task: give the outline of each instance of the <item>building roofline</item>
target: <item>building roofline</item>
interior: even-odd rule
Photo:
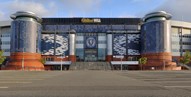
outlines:
[[[14,20],[18,17],[28,17],[33,18],[38,22],[42,22],[42,19],[34,13],[29,11],[17,11],[17,12],[11,15],[10,14],[10,18]]]
[[[168,20],[172,18],[172,15],[164,11],[159,11],[155,12],[152,12],[148,14],[147,13],[143,19],[143,20],[145,23],[148,19],[156,17],[164,17]]]

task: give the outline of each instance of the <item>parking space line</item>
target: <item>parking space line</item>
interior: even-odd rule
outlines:
[[[11,81],[14,80],[45,80],[43,79],[0,79],[0,81],[11,80]]]
[[[5,81],[7,82],[0,82],[1,83],[17,83],[26,84],[33,83],[31,82],[9,82]]]
[[[0,89],[4,89],[9,87],[0,87]]]
[[[163,87],[175,88],[191,88],[191,86],[165,86]]]

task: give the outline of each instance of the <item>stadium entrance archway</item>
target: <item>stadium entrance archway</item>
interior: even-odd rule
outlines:
[[[88,62],[96,62],[97,60],[97,49],[86,49],[85,52],[85,61]]]

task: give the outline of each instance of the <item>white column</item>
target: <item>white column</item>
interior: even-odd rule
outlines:
[[[70,38],[69,42],[70,48],[69,46],[70,51],[69,49],[69,55],[75,55],[75,50],[76,46],[75,41],[76,37],[75,33],[70,33],[69,36],[69,40]]]
[[[164,23],[164,52],[171,52],[171,25],[169,20],[166,20]]]
[[[107,55],[113,55],[112,52],[113,52],[112,49],[112,34],[108,33],[110,34],[107,34]]]

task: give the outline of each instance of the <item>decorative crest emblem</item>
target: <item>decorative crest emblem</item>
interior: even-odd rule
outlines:
[[[94,48],[96,45],[96,39],[93,37],[89,37],[88,39],[87,37],[86,44],[88,48]]]

